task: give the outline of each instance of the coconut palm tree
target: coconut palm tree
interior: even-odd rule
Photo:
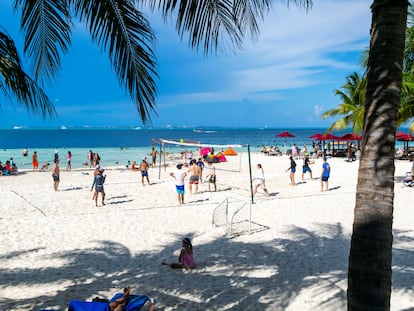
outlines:
[[[365,74],[361,76],[356,72],[354,72],[346,78],[347,82],[339,89],[335,90],[335,95],[339,95],[342,100],[342,102],[337,108],[331,109],[323,113],[322,118],[326,118],[339,115],[343,116],[332,124],[326,131],[339,130],[343,130],[351,126],[354,133],[362,133],[365,98],[366,82]]]
[[[344,116],[337,120],[329,127],[327,131],[336,130],[343,130],[349,127],[356,133],[360,133],[362,130],[364,111],[364,100],[366,84],[366,72],[363,73],[362,77],[359,77],[358,73],[354,73],[347,77],[347,82],[341,87],[343,90],[336,90],[335,94],[341,97],[343,102],[336,108],[327,111],[322,115],[323,119],[334,116]],[[414,6],[410,6],[407,24],[404,54],[402,90],[400,107],[398,113],[398,127],[413,119],[414,115]],[[362,68],[366,68],[368,60],[369,51],[367,48],[361,55]],[[414,119],[409,126],[411,131],[414,131]]]
[[[370,48],[368,60],[362,149],[358,177],[353,229],[349,259],[348,276],[348,310],[389,310],[391,290],[392,229],[394,188],[394,169],[395,137],[397,125],[397,114],[400,103],[405,36],[407,18],[408,0],[374,0],[371,7],[372,13],[372,21],[370,38]]]
[[[206,54],[226,46],[240,48],[244,39],[249,35],[256,36],[259,32],[257,20],[263,18],[263,14],[271,8],[271,0],[206,0],[202,1],[150,0],[137,1],[131,0],[120,1],[102,0],[14,0],[14,9],[21,13],[21,27],[25,36],[24,51],[31,61],[31,70],[34,76],[33,80],[42,85],[46,81],[54,79],[61,63],[61,55],[69,51],[73,22],[76,18],[87,27],[93,41],[99,45],[101,49],[107,53],[121,86],[126,89],[137,108],[143,122],[150,120],[150,113],[156,113],[155,97],[156,93],[157,64],[154,49],[155,36],[148,21],[140,8],[150,8],[154,10],[161,10],[165,19],[176,18],[176,29],[182,37],[188,35],[190,46],[197,50],[202,48]],[[0,89],[6,94],[13,94],[20,99],[17,88],[10,88],[7,83],[11,70],[7,70],[0,71]],[[34,109],[38,102],[44,114],[50,114],[53,110],[51,102],[45,98],[46,102],[32,101],[26,107]],[[309,8],[313,0],[291,0],[296,4]],[[25,88],[29,90],[41,92],[41,88],[35,82],[36,88]],[[7,58],[7,51],[1,50],[1,59]],[[5,36],[4,30],[0,28],[0,35]],[[23,98],[24,101],[31,98]]]

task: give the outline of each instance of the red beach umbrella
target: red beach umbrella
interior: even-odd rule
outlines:
[[[339,140],[339,137],[336,136],[332,134],[328,133],[324,134],[322,136],[323,139],[321,140]]]
[[[356,141],[354,140],[360,141],[362,140],[362,136],[354,133],[348,133],[346,134],[345,134],[339,137],[340,140],[347,141]]]
[[[276,137],[283,138],[289,138],[296,137],[296,136],[292,134],[287,131],[284,131],[284,132],[277,134]]]
[[[330,140],[339,140],[339,137],[336,136],[329,133],[322,134],[318,133],[308,137],[317,140],[323,141]]]
[[[413,141],[414,139],[414,137],[407,133],[403,132],[397,132],[396,135],[396,140],[399,141],[403,141],[404,143],[404,149],[407,150],[408,148],[408,141]]]
[[[414,137],[407,133],[402,132],[398,132],[397,134],[396,132],[396,140],[401,141],[410,141],[414,140]]]

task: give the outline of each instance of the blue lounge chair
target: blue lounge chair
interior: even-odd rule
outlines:
[[[110,311],[109,303],[119,298],[123,296],[123,293],[117,293],[108,303],[104,302],[89,302],[74,300],[71,301],[69,305],[68,311]],[[125,311],[137,311],[141,309],[150,298],[148,296],[136,295],[130,295],[130,299],[128,303],[125,307]]]

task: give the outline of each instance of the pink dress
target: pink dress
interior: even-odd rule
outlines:
[[[195,262],[192,254],[189,253],[184,250],[184,253],[182,257],[182,261],[184,268],[189,269],[191,269],[195,267]]]

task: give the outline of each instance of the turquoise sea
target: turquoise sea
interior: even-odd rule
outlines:
[[[40,164],[47,162],[53,162],[54,150],[58,150],[61,161],[61,167],[65,166],[68,151],[72,152],[72,168],[81,168],[87,159],[89,149],[100,154],[102,166],[120,165],[124,165],[129,161],[137,161],[150,154],[152,143],[159,150],[160,146],[157,142],[161,139],[190,142],[195,142],[208,145],[241,145],[238,151],[246,151],[248,144],[252,151],[259,151],[262,146],[278,145],[282,148],[289,148],[294,143],[301,147],[306,142],[309,146],[313,140],[309,136],[318,133],[324,133],[327,128],[214,128],[210,128],[116,128],[80,128],[36,129],[25,128],[5,129],[0,129],[0,161],[4,162],[12,157],[19,168],[31,168],[31,156],[33,152],[37,151]],[[197,150],[197,147],[179,146],[172,144],[165,147],[166,152],[178,152],[186,150]],[[277,138],[276,135],[286,130],[295,136],[291,138]],[[29,151],[29,156],[23,157],[23,151],[26,147]],[[331,133],[337,136],[341,136],[349,131]]]

